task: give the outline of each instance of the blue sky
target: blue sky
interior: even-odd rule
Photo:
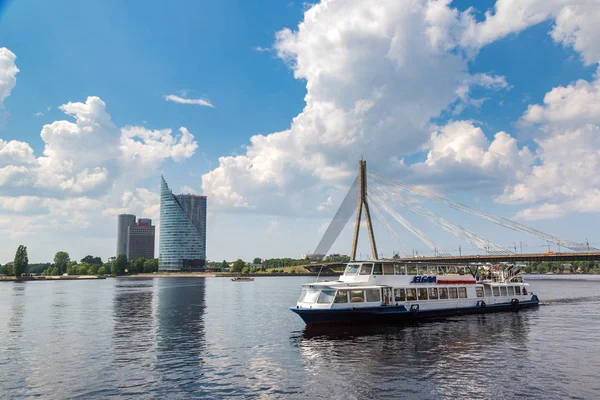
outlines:
[[[88,254],[110,257],[116,244],[116,212],[132,212],[157,219],[159,179],[161,172],[175,191],[190,190],[209,195],[209,259],[296,256],[311,251],[349,186],[357,159],[364,155],[372,169],[414,184],[421,184],[448,197],[580,242],[587,236],[600,245],[593,229],[598,219],[596,140],[600,118],[593,107],[600,94],[596,73],[599,60],[600,22],[590,2],[572,0],[550,4],[540,0],[522,6],[511,0],[477,2],[477,9],[467,9],[471,2],[414,1],[409,5],[386,1],[373,5],[351,0],[331,0],[311,5],[295,1],[271,1],[258,4],[242,1],[181,1],[173,4],[155,1],[46,2],[5,1],[0,8],[0,48],[6,49],[3,67],[8,78],[0,86],[0,172],[0,233],[7,239],[0,248],[0,263],[11,259],[18,244],[28,245],[32,261],[48,261],[58,249],[69,251],[78,259]],[[466,224],[476,232],[506,247],[524,240],[532,249],[545,243],[536,238],[524,237],[431,204],[433,209]],[[448,250],[457,248],[462,242],[404,210],[400,210]],[[399,247],[380,226],[380,248],[390,253]],[[214,107],[166,101],[168,95],[210,102]],[[349,252],[348,229],[333,247],[335,252]],[[406,247],[431,251],[402,230]],[[564,94],[544,102],[545,96],[554,89]],[[155,130],[172,129],[159,139]],[[194,137],[187,141],[181,127]],[[75,128],[78,137],[64,135]],[[494,140],[500,130],[507,134]]]

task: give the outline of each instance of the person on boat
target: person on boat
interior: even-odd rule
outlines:
[[[525,287],[523,287],[522,293],[523,295],[527,295],[527,291]]]

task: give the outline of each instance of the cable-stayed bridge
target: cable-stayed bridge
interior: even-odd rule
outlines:
[[[580,243],[543,232],[528,226],[451,200],[421,188],[382,175],[376,172],[367,172],[366,161],[361,160],[357,177],[349,190],[315,250],[312,259],[318,259],[327,255],[333,244],[356,211],[356,218],[350,259],[355,260],[363,210],[365,215],[373,259],[379,259],[371,219],[371,212],[392,237],[399,248],[402,261],[409,261],[453,263],[478,262],[555,261],[600,260],[600,251],[587,243]],[[501,227],[532,236],[571,251],[558,253],[550,251],[542,254],[519,254],[494,242],[484,238],[465,227],[438,214],[422,205],[423,200],[433,201],[464,213],[493,223]],[[433,239],[403,216],[401,212],[409,212],[421,217],[479,250],[483,254],[453,256],[437,244]],[[389,219],[396,222],[430,249],[434,257],[415,257],[390,224]]]

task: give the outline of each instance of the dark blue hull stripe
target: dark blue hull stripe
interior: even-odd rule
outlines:
[[[460,315],[477,314],[516,310],[538,306],[539,302],[536,295],[532,300],[526,301],[522,301],[516,304],[511,303],[493,304],[484,307],[478,306],[461,308],[430,310],[408,310],[403,306],[383,306],[363,308],[331,309],[305,309],[291,308],[289,309],[297,314],[308,324],[335,323],[347,323],[351,324],[372,323],[395,323],[421,319],[445,317]]]

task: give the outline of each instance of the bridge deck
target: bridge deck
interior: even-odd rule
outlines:
[[[588,252],[580,253],[524,254],[502,255],[471,255],[440,257],[427,257],[403,258],[394,260],[388,259],[384,261],[405,262],[434,263],[462,264],[467,263],[489,263],[508,262],[512,263],[519,262],[555,262],[578,261],[600,261],[600,252]],[[326,267],[335,268],[343,265],[338,262],[333,263],[322,263],[305,265],[304,267],[314,268],[315,267]]]

